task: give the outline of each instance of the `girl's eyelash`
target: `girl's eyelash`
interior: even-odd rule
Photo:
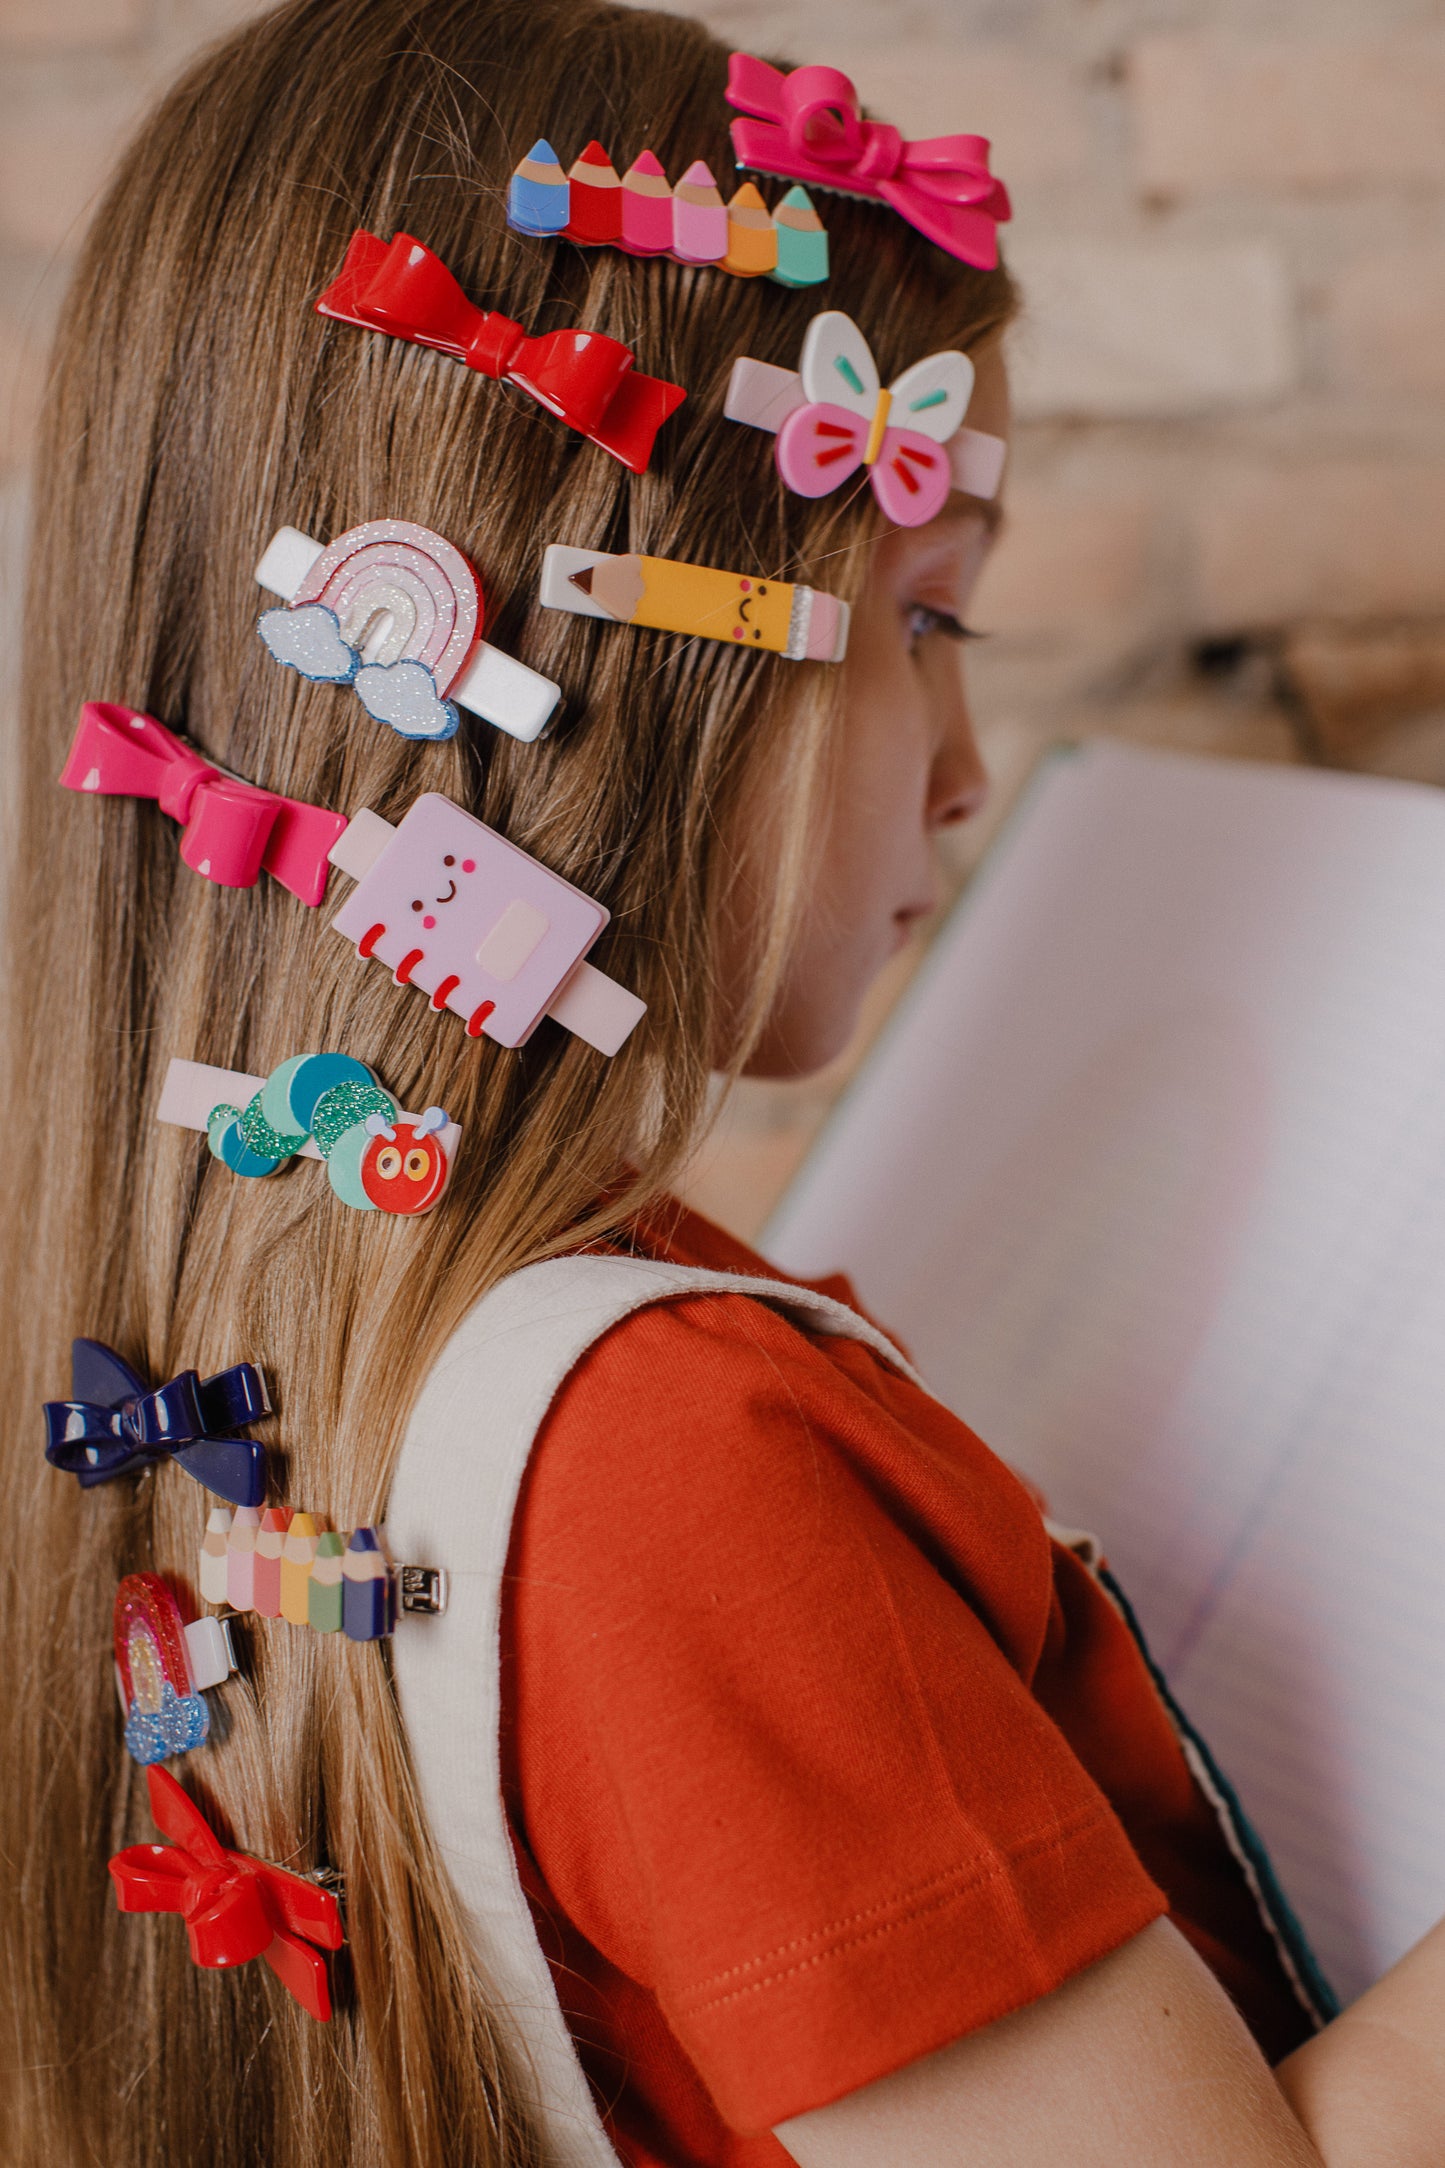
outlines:
[[[931,633],[939,633],[955,641],[966,641],[983,637],[964,624],[954,614],[923,604],[915,604],[908,612],[909,643],[915,645]]]

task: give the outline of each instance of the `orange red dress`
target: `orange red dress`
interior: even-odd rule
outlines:
[[[859,1343],[807,1333],[750,1297],[709,1294],[639,1310],[591,1348],[560,1391],[534,1448],[515,1517],[504,1604],[502,1769],[522,1875],[563,2008],[619,2153],[637,2168],[774,2168],[788,2159],[770,2127],[837,2098],[1041,1996],[1167,1912],[1232,1995],[1271,2060],[1311,2030],[1127,1624],[1089,1567],[1048,1533],[1031,1491],[964,1425]],[[780,1277],[751,1252],[679,1205],[638,1227],[638,1250],[673,1262]]]

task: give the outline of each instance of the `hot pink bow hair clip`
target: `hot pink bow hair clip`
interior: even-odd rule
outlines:
[[[116,703],[90,701],[82,706],[76,735],[59,781],[73,791],[155,801],[182,827],[181,857],[193,870],[219,885],[240,888],[254,886],[263,868],[311,908],[320,905],[326,885],[329,850],[346,826],[346,816],[260,788],[226,773],[154,718]]]
[[[982,269],[994,269],[998,260],[997,226],[1012,216],[1007,190],[989,171],[989,140],[979,135],[957,134],[909,142],[889,124],[863,119],[854,83],[841,71],[825,66],[805,66],[786,73],[744,53],[730,56],[727,101],[747,117],[732,122],[731,133],[737,162],[741,167],[888,204],[930,240],[960,260]]]

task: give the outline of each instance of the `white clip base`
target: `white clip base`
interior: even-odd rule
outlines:
[[[396,833],[394,825],[366,807],[356,813],[328,852],[329,862],[354,879],[359,881],[370,871]]]
[[[733,365],[724,406],[725,417],[775,434],[789,415],[807,403],[799,373],[746,357],[739,357]]]
[[[584,960],[574,967],[546,1009],[545,1014],[607,1057],[616,1054],[646,1010],[646,1003]]]
[[[531,743],[544,734],[562,697],[560,686],[483,641],[479,643],[465,669],[449,689],[446,696],[512,737]]]
[[[572,575],[583,570],[594,569],[611,561],[608,553],[555,544],[544,549],[538,599],[543,607],[615,623],[611,613],[591,596],[572,584]]]
[[[233,1645],[226,1621],[209,1615],[185,1625],[184,1635],[194,1691],[203,1692],[221,1684],[236,1668]]]

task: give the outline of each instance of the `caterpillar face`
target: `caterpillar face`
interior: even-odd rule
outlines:
[[[366,1195],[377,1208],[390,1213],[410,1215],[425,1211],[435,1202],[446,1180],[448,1161],[435,1133],[420,1134],[412,1124],[395,1122],[393,1136],[374,1136],[361,1161],[361,1182]]]

